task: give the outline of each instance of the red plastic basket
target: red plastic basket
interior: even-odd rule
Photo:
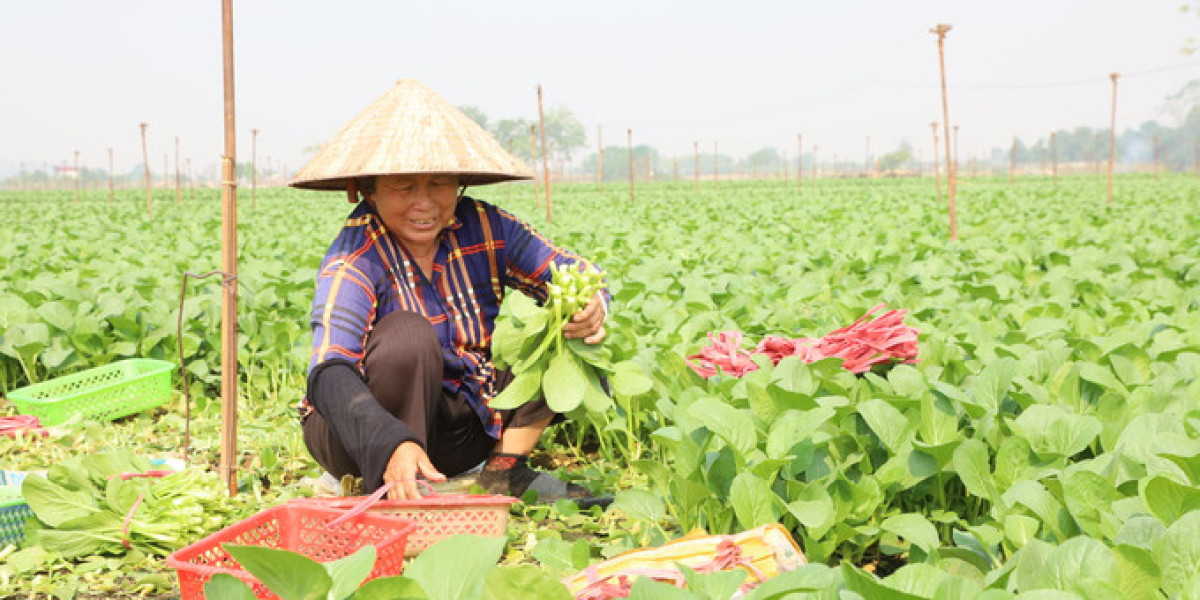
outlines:
[[[358,514],[332,527],[326,525],[343,515],[345,511],[318,506],[289,503],[264,510],[173,553],[167,558],[166,565],[177,570],[182,600],[204,600],[203,586],[216,573],[227,573],[244,581],[252,587],[257,598],[270,600],[278,598],[236,562],[220,545],[227,543],[259,546],[296,552],[320,562],[327,562],[347,556],[369,544],[376,547],[376,562],[368,578],[399,575],[402,570],[407,537],[417,528],[412,521],[375,513]]]
[[[367,508],[367,513],[403,518],[413,521],[416,528],[408,538],[405,556],[415,556],[441,539],[457,534],[469,534],[492,537],[505,536],[510,506],[519,500],[511,496],[479,494],[430,494],[420,499],[408,500],[379,500]],[[328,498],[303,498],[293,499],[288,503],[305,506],[318,506],[339,510],[353,509],[363,501],[364,497],[332,497]]]

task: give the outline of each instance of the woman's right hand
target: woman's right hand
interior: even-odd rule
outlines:
[[[393,500],[418,499],[422,497],[416,481],[419,476],[431,481],[443,481],[447,478],[433,466],[427,454],[418,443],[407,441],[400,444],[393,453],[386,467],[383,477],[384,483],[391,483],[392,487],[388,492],[387,498]]]

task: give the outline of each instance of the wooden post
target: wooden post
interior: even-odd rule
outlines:
[[[602,126],[597,125],[597,154],[598,158],[597,175],[597,185],[602,187],[604,182],[604,152],[602,138]]]
[[[678,157],[673,157],[673,182],[677,183],[679,179]]]
[[[548,224],[552,222],[551,192],[550,173],[548,167],[547,156],[548,152],[546,140],[542,96],[542,88],[540,84],[537,87],[538,107],[539,123],[541,142],[542,165],[544,176],[544,187],[546,206],[546,216]]]
[[[630,189],[630,199],[631,205],[635,200],[635,185],[634,164],[632,140],[632,129],[627,129],[627,144],[628,162]]]
[[[798,150],[797,161],[797,190],[802,191],[802,172],[803,155],[802,134],[797,133]]]
[[[175,138],[175,188],[177,204],[182,204],[181,172],[179,150],[179,138],[177,135]]]
[[[113,201],[115,196],[114,187],[114,168],[113,149],[108,147],[109,167],[109,202]]]
[[[256,186],[257,176],[256,153],[256,139],[260,129],[254,128],[251,129],[252,137],[251,175],[251,190],[252,210],[256,208]]]
[[[76,149],[74,152],[74,169],[75,177],[73,193],[73,202],[77,203],[79,198],[80,184],[82,174],[81,174],[79,166],[79,158],[80,152]]]
[[[814,165],[812,171],[812,177],[815,184],[820,175],[819,166],[818,153],[819,145],[814,145],[812,150],[813,156],[813,161]]]
[[[145,177],[145,187],[147,203],[147,213],[149,219],[153,219],[153,210],[152,187],[150,171],[148,163],[148,155],[145,131],[149,124],[143,122],[139,124],[141,136],[143,155],[143,161]]]
[[[1109,154],[1107,172],[1107,203],[1111,205],[1113,197],[1113,172],[1115,156],[1116,142],[1115,131],[1117,88],[1118,73],[1115,72],[1110,74],[1112,85],[1112,104],[1110,132]]]
[[[935,174],[935,187],[939,205],[942,200],[941,184],[940,169],[938,151],[938,145],[937,122],[931,122],[931,126],[933,138],[933,163]]]
[[[694,141],[694,167],[695,171],[694,180],[695,185],[694,186],[695,191],[699,192],[700,168],[700,157],[698,149],[698,141]],[[1200,141],[1197,141],[1197,147],[1198,157],[1200,157]],[[1197,164],[1200,165],[1200,158],[1197,159]],[[1196,171],[1200,174],[1200,168]]]
[[[163,182],[162,187],[166,190],[170,190],[169,179],[169,174],[168,165],[169,157],[168,153],[164,153],[163,158]]]
[[[220,472],[231,497],[237,493],[237,446],[238,390],[237,329],[237,188],[234,77],[232,0],[222,0],[223,73],[224,93],[224,131],[225,151],[222,160],[222,260],[224,275],[222,303],[221,437]]]
[[[949,205],[950,239],[957,240],[958,236],[958,231],[955,201],[956,197],[956,170],[952,160],[950,135],[946,135],[945,147],[947,168],[947,181]],[[936,34],[937,38],[941,79],[942,100],[944,117],[944,128],[949,133],[950,121],[946,88],[946,79],[944,55],[944,40],[947,33],[952,27],[948,24],[938,24],[931,32]]]
[[[1058,164],[1057,157],[1056,134],[1057,133],[1053,132],[1050,135],[1051,156],[1052,176],[1054,185],[1058,186]]]

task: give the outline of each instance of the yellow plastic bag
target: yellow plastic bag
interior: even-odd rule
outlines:
[[[563,580],[575,598],[582,600],[599,600],[609,598],[624,597],[635,578],[650,577],[682,587],[684,578],[676,565],[681,564],[698,571],[707,572],[740,568],[747,572],[747,580],[742,589],[746,591],[764,580],[807,563],[803,554],[784,526],[774,523],[731,535],[708,535],[699,530],[655,548],[642,548],[626,552],[590,567]]]

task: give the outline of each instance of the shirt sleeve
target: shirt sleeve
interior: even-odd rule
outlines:
[[[313,335],[313,345],[310,363],[310,372],[323,362],[338,359],[357,365],[362,358],[364,341],[375,313],[376,297],[372,279],[346,258],[337,257],[326,261],[319,272],[311,317],[311,327]]]

